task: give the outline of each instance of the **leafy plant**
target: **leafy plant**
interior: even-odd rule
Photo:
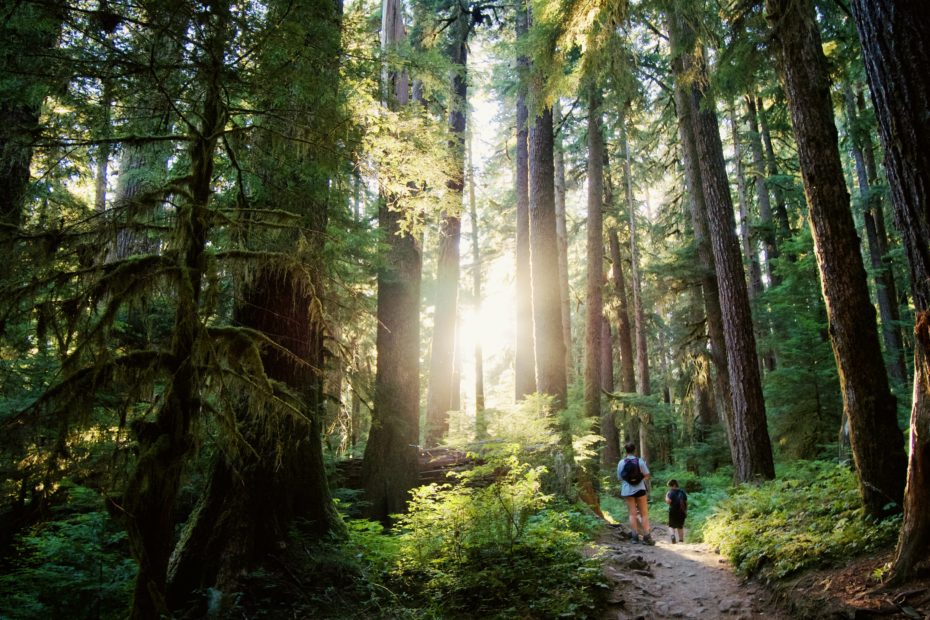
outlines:
[[[722,501],[703,529],[705,541],[718,547],[741,574],[757,575],[769,580],[782,579],[807,568],[828,565],[888,546],[895,540],[900,524],[900,516],[877,522],[865,518],[858,492],[854,473],[844,466],[820,461],[802,461],[779,467],[779,479],[757,486],[740,486],[729,499]]]
[[[122,618],[126,614],[137,566],[129,557],[125,532],[112,521],[107,513],[98,509],[84,512],[69,512],[58,519],[41,524],[19,538],[17,544],[16,562],[11,571],[0,577],[0,617],[26,620],[58,617],[81,618]],[[100,505],[99,495],[90,489],[75,486],[70,489],[71,502],[68,507],[69,511]]]

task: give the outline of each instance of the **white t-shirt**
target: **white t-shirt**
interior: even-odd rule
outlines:
[[[650,472],[644,460],[634,456],[629,456],[620,460],[617,467],[617,477],[621,484],[620,496],[630,496],[641,490],[646,490],[645,478],[636,485],[631,485],[620,477],[624,462],[628,459],[634,458],[638,459],[640,468],[644,476],[650,474]]]

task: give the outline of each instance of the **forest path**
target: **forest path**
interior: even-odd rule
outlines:
[[[656,546],[630,543],[626,527],[609,527],[598,541],[606,549],[604,573],[613,586],[608,598],[609,604],[602,620],[626,620],[662,618],[731,618],[735,620],[758,618],[785,620],[790,617],[771,603],[769,594],[761,585],[744,581],[735,575],[725,560],[704,544],[671,544],[669,528],[657,524],[652,531]]]

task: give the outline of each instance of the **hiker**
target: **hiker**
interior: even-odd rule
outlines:
[[[684,542],[684,524],[687,514],[687,496],[684,490],[680,489],[677,480],[672,479],[667,482],[669,489],[665,497],[665,502],[669,505],[668,522],[669,527],[672,531],[671,536],[671,541],[674,545],[677,542]]]
[[[641,539],[644,544],[652,545],[656,544],[651,537],[648,513],[648,499],[646,482],[651,476],[646,462],[635,455],[636,445],[632,441],[625,444],[626,457],[618,463],[617,476],[621,483],[621,494],[628,507],[631,530],[631,542],[638,543]]]

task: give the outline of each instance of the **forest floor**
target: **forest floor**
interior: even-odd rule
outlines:
[[[609,527],[597,542],[606,548],[604,573],[613,586],[603,620],[627,620],[661,618],[715,618],[728,617],[734,620],[756,618],[783,620],[793,617],[779,610],[769,593],[758,584],[742,580],[734,574],[724,559],[704,544],[671,543],[668,527],[659,525],[653,528],[654,546],[631,543],[626,527]]]
[[[773,620],[866,618],[930,620],[930,579],[912,582],[900,588],[886,592],[877,590],[871,574],[890,559],[890,552],[851,561],[847,566],[808,572],[796,579],[774,586],[768,586],[736,576],[726,560],[705,544],[671,544],[669,528],[659,525],[652,528],[656,546],[631,543],[625,526],[607,528],[597,542],[606,549],[603,571],[612,586],[603,620],[650,620],[654,618],[729,618],[733,620],[764,618]]]

